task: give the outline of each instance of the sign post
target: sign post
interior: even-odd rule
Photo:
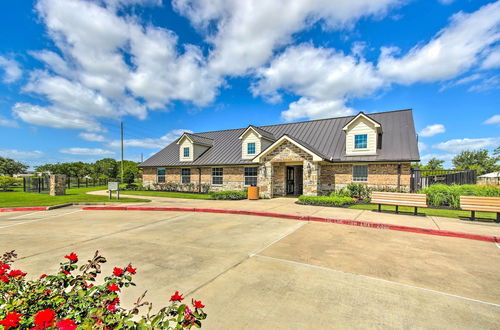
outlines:
[[[121,198],[120,197],[119,190],[119,183],[117,182],[108,182],[109,199],[112,199],[112,192],[115,191],[117,192],[117,199]]]

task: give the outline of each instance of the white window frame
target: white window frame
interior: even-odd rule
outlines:
[[[357,134],[355,135],[354,136],[354,149],[357,150],[363,150],[368,148],[368,134]],[[357,147],[356,142],[356,137],[358,137],[359,136],[365,136],[366,138],[366,146],[364,147]]]
[[[219,168],[212,168],[212,185],[214,185],[219,186],[223,184],[223,175],[224,169],[221,167],[217,167]],[[220,182],[214,182],[214,179],[220,179]],[[220,170],[220,174],[216,172],[218,172],[218,170]]]
[[[188,147],[183,147],[183,157],[185,158],[189,158],[190,156],[190,148]],[[187,151],[187,156],[186,154]]]
[[[352,165],[352,181],[355,182],[368,182],[369,170],[369,166],[366,164],[355,164],[357,165]],[[362,167],[366,167],[366,178],[364,177],[356,177],[355,174],[355,168],[358,167]]]
[[[191,182],[191,169],[189,168],[182,168],[181,171],[181,183],[184,184],[190,184]],[[185,170],[189,171],[189,175],[188,173],[187,175],[183,173]],[[184,178],[188,178],[187,179],[188,182],[183,182],[185,181]]]
[[[254,142],[251,142],[247,143],[247,154],[250,155],[255,155],[256,153],[256,143]],[[253,145],[253,151],[251,154],[250,149],[250,145]]]
[[[257,185],[258,169],[258,167],[245,167],[244,170],[244,186],[247,187],[251,186],[253,184],[247,184],[247,179],[251,179],[255,178],[255,185]],[[248,170],[246,169],[255,169],[255,175],[247,175],[246,171]]]
[[[157,168],[157,183],[165,183],[166,181],[166,168]],[[160,169],[161,170],[163,170],[164,174],[162,175],[159,174]],[[163,179],[160,179],[161,178]]]

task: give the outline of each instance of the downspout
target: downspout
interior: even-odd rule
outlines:
[[[397,176],[398,174],[397,181],[397,187],[398,191],[400,190],[401,174],[401,166],[400,162],[397,166]]]
[[[199,181],[198,192],[200,193],[202,192],[201,187],[202,183],[201,178],[201,168],[198,168],[199,176]]]

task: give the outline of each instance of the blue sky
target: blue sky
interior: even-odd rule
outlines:
[[[448,161],[461,150],[483,148],[492,149],[500,145],[500,1],[458,0],[309,0],[266,1],[252,0],[172,0],[40,0],[36,1],[1,1],[0,9],[0,155],[17,159],[32,165],[78,160],[91,161],[105,157],[119,158],[119,122],[124,121],[126,142],[125,158],[135,160],[152,155],[187,130],[195,132],[355,114],[359,111],[374,112],[413,108],[423,162],[434,156]]]

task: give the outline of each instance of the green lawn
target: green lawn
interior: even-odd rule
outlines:
[[[66,191],[66,195],[62,196],[51,196],[47,194],[16,192],[18,191],[10,192],[0,192],[0,207],[17,207],[40,206],[51,206],[61,204],[76,202],[147,202],[150,200],[137,198],[122,198],[119,200],[113,199],[111,200],[106,196],[89,195],[85,192],[108,189],[103,185],[102,187],[96,187],[67,189]]]
[[[459,218],[461,217],[466,218],[470,217],[470,211],[454,210],[447,209],[425,208],[418,208],[419,215],[421,213],[425,214],[429,216],[433,216],[455,218]],[[358,204],[348,207],[352,209],[372,210],[376,210],[378,207],[378,205],[372,204]],[[493,220],[496,219],[496,213],[480,212],[476,212],[476,218],[480,218],[489,219]],[[399,207],[399,212],[406,212],[413,213],[414,207]],[[395,206],[382,205],[382,211],[388,211],[395,212]]]
[[[206,200],[211,199],[210,194],[201,194],[181,192],[177,192],[155,191],[137,191],[125,190],[121,190],[120,193],[130,195],[144,196],[163,197],[177,198],[194,199],[201,199]]]

